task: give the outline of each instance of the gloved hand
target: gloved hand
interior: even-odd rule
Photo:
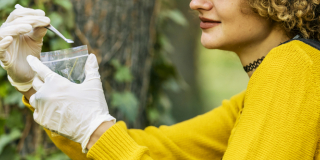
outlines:
[[[28,56],[27,60],[31,67],[37,74],[33,82],[33,88],[38,92],[31,96],[29,102],[35,109],[33,116],[35,121],[40,124],[40,125],[65,137],[81,144],[84,153],[86,151],[86,147],[92,133],[98,128],[101,123],[108,121],[115,121],[115,118],[110,115],[108,109],[103,90],[99,72],[98,71],[98,64],[95,55],[90,54],[85,65],[85,70],[86,78],[82,84],[76,84],[71,82],[67,79],[53,72],[39,61],[36,57]]]
[[[46,17],[44,11],[40,10],[36,10],[27,8],[22,8],[14,10],[3,24],[0,29],[0,63],[2,67],[6,70],[8,74],[8,78],[12,85],[16,87],[20,91],[25,92],[29,90],[32,86],[32,82],[34,78],[35,74],[26,61],[26,57],[29,55],[33,55],[40,58],[40,54],[42,46],[42,40],[47,31],[45,27],[50,24],[50,19]]]

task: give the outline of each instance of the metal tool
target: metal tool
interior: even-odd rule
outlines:
[[[44,27],[56,34],[63,39],[68,43],[74,43],[74,41],[70,39],[65,38],[61,33],[50,24],[50,26],[46,27]],[[20,6],[22,5],[16,4],[15,7],[16,9],[23,8],[25,7]]]

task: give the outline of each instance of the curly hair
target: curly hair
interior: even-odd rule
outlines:
[[[293,37],[298,34],[305,38],[319,40],[320,42],[320,0],[247,0],[249,4],[253,11],[263,17],[269,18],[277,22],[281,23],[281,25],[286,31],[289,37]]]

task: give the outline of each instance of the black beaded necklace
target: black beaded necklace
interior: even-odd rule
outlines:
[[[262,62],[264,60],[265,56],[263,56],[263,57],[257,60],[252,63],[250,63],[250,64],[243,67],[244,69],[247,73],[252,71],[258,67]],[[281,45],[291,41],[292,40],[300,38],[300,35],[299,34],[297,35],[292,39],[283,43],[278,44]],[[319,4],[318,9],[320,12],[320,6]]]
[[[257,60],[252,63],[250,63],[250,64],[243,67],[244,69],[247,73],[252,71],[258,67],[262,62],[265,57],[263,55],[263,57]]]

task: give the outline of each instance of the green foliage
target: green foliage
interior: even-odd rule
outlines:
[[[175,68],[168,58],[167,54],[172,53],[173,49],[170,42],[164,33],[168,21],[173,21],[179,25],[186,26],[187,22],[183,16],[174,6],[174,1],[170,0],[161,0],[161,7],[157,18],[156,27],[156,42],[154,46],[155,52],[151,72],[150,83],[148,95],[148,104],[146,112],[151,125],[168,124],[173,124],[174,120],[170,114],[171,104],[169,99],[165,92],[166,90],[177,91],[183,88],[183,84]],[[21,101],[21,94],[14,89],[7,80],[5,71],[0,66],[0,155],[0,159],[24,159],[31,160],[46,159],[50,160],[57,159],[63,160],[69,158],[64,154],[59,151],[49,152],[45,147],[40,145],[33,153],[27,153],[23,157],[17,153],[16,148],[19,139],[24,128],[24,121],[26,116],[26,112],[22,112],[23,108]],[[72,3],[68,0],[1,0],[0,11],[0,24],[4,23],[8,16],[14,9],[14,5],[18,3],[25,7],[44,10],[46,14],[51,20],[51,24],[61,32],[67,38],[72,39],[71,31],[74,29],[74,15],[72,9]],[[133,93],[128,90],[133,77],[128,66],[120,64],[120,61],[113,61],[112,64],[115,69],[114,78],[117,83],[128,86],[120,92],[114,91],[111,95],[111,105],[125,115],[129,122],[134,122],[138,116],[139,102]],[[72,47],[56,35],[49,31],[44,38],[42,51],[44,52],[68,48]],[[8,113],[4,113],[2,109],[5,106],[9,106],[10,109]]]
[[[7,105],[13,105],[17,104],[21,109],[22,107],[23,109],[24,105],[21,100],[22,100],[22,94],[16,90],[14,89],[13,88],[9,83],[6,85],[8,86],[10,85],[10,92],[11,93],[7,94],[8,95],[4,97],[4,104]]]
[[[179,25],[183,26],[187,26],[188,24],[185,18],[181,12],[175,8],[175,1],[169,0],[161,0],[161,5],[160,11],[157,18],[156,25],[156,42],[154,46],[155,50],[153,62],[151,70],[150,84],[149,89],[149,99],[151,99],[148,104],[147,113],[150,124],[158,126],[162,124],[170,125],[176,122],[171,115],[171,104],[170,100],[166,94],[166,91],[173,91],[177,92],[186,86],[184,82],[179,75],[175,67],[172,63],[168,57],[168,54],[173,54],[174,49],[166,35],[164,34],[167,28],[168,21],[172,21]]]
[[[7,145],[3,150],[3,151],[0,155],[0,159],[3,160],[19,160],[20,158],[19,154],[16,151],[16,147],[12,145]]]
[[[6,119],[1,117],[0,118],[0,135],[5,134],[5,125]]]
[[[1,10],[6,8],[15,4],[17,0],[3,0],[1,1],[0,10]]]
[[[58,14],[60,13],[53,12],[53,13],[47,15],[50,19],[51,21],[50,22],[52,26],[59,26],[63,23],[63,19],[62,15]]]
[[[9,116],[6,120],[6,121],[5,125],[10,129],[21,129],[21,131],[24,127],[23,119],[21,118],[23,118],[21,114],[18,110],[15,109],[11,111]]]
[[[53,3],[62,7],[66,10],[72,10],[72,3],[70,1],[66,0],[53,0]]]
[[[136,97],[135,97],[133,93],[127,91],[122,93],[117,92],[113,92],[111,96],[112,99],[111,104],[114,107],[119,109],[121,113],[123,113],[127,118],[129,122],[134,122],[137,116],[138,110],[138,101]]]
[[[28,160],[44,160],[42,159],[49,160],[70,160],[70,158],[66,155],[64,153],[58,152],[48,153],[48,151],[46,151],[46,150],[43,146],[39,146],[36,150],[37,151],[33,154],[27,155],[25,159]]]
[[[8,160],[23,159],[28,159],[32,160],[39,159],[70,159],[58,149],[52,148],[56,150],[48,152],[46,148],[40,146],[32,153],[23,153],[27,155],[21,156],[17,151],[17,147],[18,141],[24,128],[26,115],[32,113],[28,112],[22,112],[25,110],[22,101],[22,94],[15,90],[8,81],[7,78],[6,71],[0,67],[0,159]],[[56,28],[64,35],[68,38],[72,39],[71,32],[74,28],[74,15],[72,7],[72,3],[68,0],[1,0],[0,11],[0,25],[2,25],[10,14],[14,9],[15,4],[19,4],[25,7],[44,10],[46,14],[51,20],[51,24]],[[61,39],[61,38],[49,31],[44,38],[42,52],[69,48],[72,46]],[[53,145],[51,141],[47,140],[45,143]],[[28,146],[32,146],[35,144],[28,144]],[[7,107],[6,111],[3,110]]]
[[[173,10],[169,10],[161,12],[160,15],[162,19],[163,20],[170,19],[175,22],[175,23],[180,25],[183,26],[187,26],[188,24],[188,23],[184,16],[180,11],[176,9],[171,9]]]
[[[111,64],[115,67],[116,71],[114,77],[114,78],[116,81],[121,83],[122,82],[131,82],[132,78],[132,75],[129,68],[120,64],[121,63],[117,60],[112,60]]]
[[[8,134],[2,134],[0,137],[0,154],[1,154],[5,146],[15,140],[19,138],[21,134],[19,130],[18,129],[14,129]]]

